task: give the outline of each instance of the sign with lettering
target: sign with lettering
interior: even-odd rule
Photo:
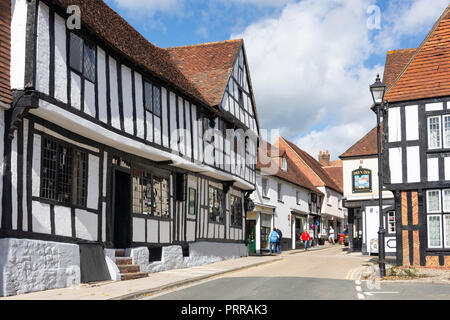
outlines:
[[[372,190],[372,174],[371,170],[367,169],[359,168],[361,169],[354,170],[352,173],[352,179],[353,191],[354,193],[363,192],[371,192]]]

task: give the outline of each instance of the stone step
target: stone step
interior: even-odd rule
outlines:
[[[132,265],[132,258],[128,257],[116,257],[115,262],[117,266],[122,265]]]
[[[116,249],[115,253],[115,257],[125,257],[125,250],[123,249]]]
[[[118,265],[118,268],[121,274],[130,273],[136,273],[140,272],[140,266],[138,265]]]
[[[144,272],[137,272],[135,273],[129,273],[121,274],[121,279],[122,281],[126,280],[130,280],[142,278],[148,277],[148,273]]]

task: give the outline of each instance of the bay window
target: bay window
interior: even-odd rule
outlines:
[[[446,189],[442,190],[428,190],[426,193],[427,225],[428,243],[428,248],[435,249],[447,248],[450,249],[450,189]]]
[[[444,115],[442,116],[436,116],[428,117],[427,121],[428,143],[428,148],[431,149],[450,148],[450,115]]]
[[[133,214],[140,214],[151,215],[157,217],[169,217],[169,182],[167,178],[153,176],[151,173],[135,168],[133,170],[133,176],[132,180],[133,184],[132,188],[133,192]]]
[[[210,186],[209,189],[209,220],[212,222],[223,223],[224,221],[223,195],[222,191],[216,188]]]

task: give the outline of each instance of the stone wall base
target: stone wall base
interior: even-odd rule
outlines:
[[[18,239],[8,238],[6,239],[0,239],[0,296],[8,296],[51,289],[61,288],[79,285],[81,277],[80,272],[80,257],[78,245],[25,239]]]
[[[131,249],[131,256],[134,264],[140,265],[140,271],[152,273],[157,272],[175,269],[188,268],[241,257],[248,256],[247,248],[245,244],[231,243],[197,242],[189,244],[189,257],[183,257],[182,247],[178,245],[163,247],[162,252],[161,261],[149,263],[149,253],[148,248],[144,247],[136,248]]]

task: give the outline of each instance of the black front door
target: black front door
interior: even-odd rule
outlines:
[[[114,244],[115,248],[129,248],[131,244],[131,177],[129,173],[115,170],[115,177],[114,181],[115,185],[114,204]]]

